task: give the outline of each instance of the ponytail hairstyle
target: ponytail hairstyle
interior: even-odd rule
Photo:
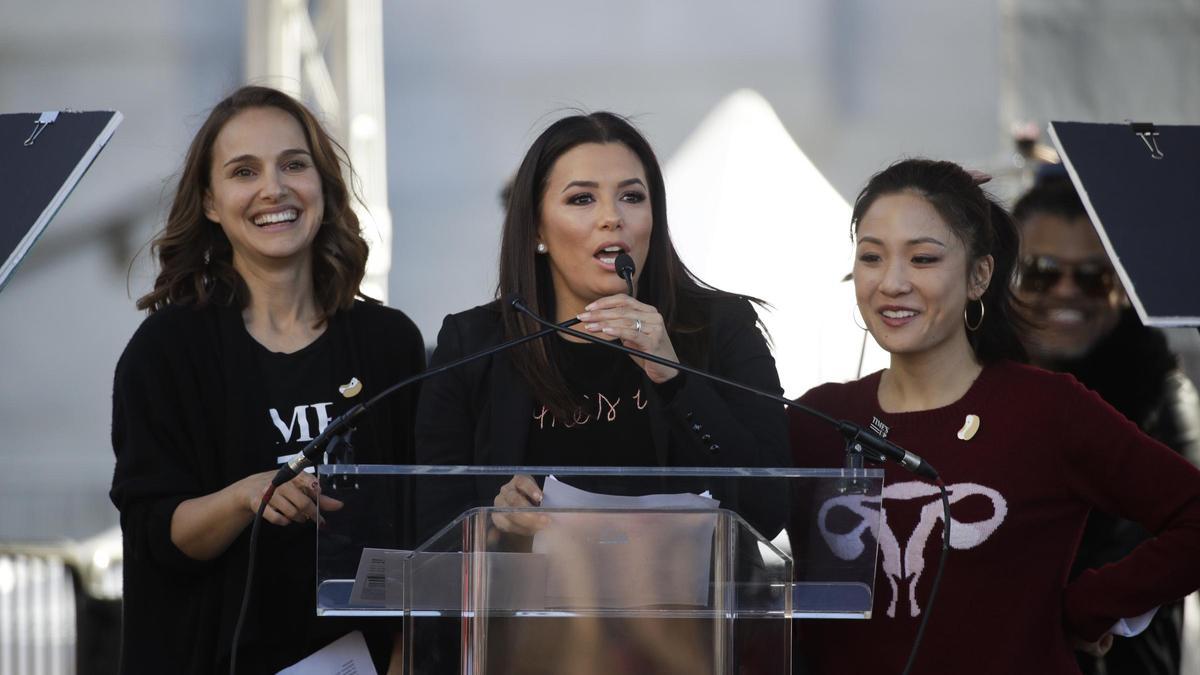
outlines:
[[[999,203],[982,189],[977,178],[954,162],[923,159],[906,159],[895,163],[873,176],[856,199],[851,218],[851,236],[855,236],[861,219],[876,200],[882,196],[904,192],[920,195],[935,209],[957,239],[963,243],[968,253],[967,275],[971,274],[975,261],[989,255],[993,257],[993,273],[989,284],[981,299],[985,310],[978,330],[966,331],[968,340],[979,363],[988,364],[1003,360],[1028,361],[1027,353],[1017,335],[1027,322],[1016,309],[1018,301],[1011,290],[1019,255],[1019,234],[1013,219]],[[975,301],[971,301],[963,308],[974,324],[978,315]]]

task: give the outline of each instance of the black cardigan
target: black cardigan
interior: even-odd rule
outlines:
[[[253,366],[253,346],[237,309],[210,306],[203,309],[170,306],[146,318],[131,339],[117,365],[114,382],[112,440],[116,458],[111,497],[119,511],[124,540],[124,588],[122,672],[212,673],[224,667],[246,573],[249,528],[221,555],[208,562],[187,557],[170,540],[170,523],[174,510],[183,500],[212,493],[250,474],[272,468],[257,463],[243,446],[253,416],[265,409],[261,387],[245,386]],[[401,312],[361,301],[330,320],[330,338],[364,380],[363,400],[424,366],[424,346],[417,327]],[[410,463],[416,393],[403,392],[362,418],[354,437],[358,463]],[[270,617],[272,599],[255,593],[243,639],[270,631],[287,630],[297,618]],[[276,526],[264,525],[257,576],[270,573],[271,542]],[[313,567],[313,556],[283,564]],[[244,672],[255,672],[254,661],[247,657]],[[313,588],[296,588],[296,593],[312,595]]]
[[[501,353],[434,377],[423,385],[416,434],[418,464],[522,465],[534,404],[532,392],[516,370],[508,353]],[[646,379],[655,462],[658,466],[768,467],[789,466],[786,418],[783,407],[764,398],[680,372],[683,382],[665,401]],[[739,298],[714,298],[708,302],[708,371],[780,395],[781,389],[774,361],[749,302]],[[430,367],[482,350],[504,340],[504,332],[499,304],[495,302],[445,317]],[[786,513],[786,486],[779,490],[765,489],[753,495],[721,494],[723,505],[735,509],[770,538],[781,529]],[[448,515],[445,495],[428,494],[420,498],[418,508],[426,510],[430,517],[421,517],[425,534]],[[457,508],[491,504],[496,494],[481,483],[471,503],[452,505]]]

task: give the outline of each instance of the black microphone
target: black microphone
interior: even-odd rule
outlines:
[[[847,420],[837,420],[815,409],[772,393],[693,367],[625,346],[618,341],[613,341],[571,329],[566,325],[554,324],[538,316],[526,307],[520,297],[513,297],[510,301],[511,306],[540,325],[639,357],[655,363],[745,391],[798,410],[832,424],[847,440],[849,450],[854,450],[854,446],[868,458],[880,462],[889,459],[923,477],[936,481],[939,477],[935,469],[918,456],[880,437],[869,430]]]
[[[891,459],[910,471],[931,480],[936,480],[938,475],[929,464],[916,455],[872,432],[868,431],[853,423],[843,420],[838,423],[838,427],[853,451],[860,452],[874,461],[881,462],[885,459]]]
[[[629,297],[635,297],[633,278],[635,271],[635,264],[631,256],[622,251],[615,259],[615,266],[617,274],[626,281]]]
[[[400,389],[433,376],[524,343],[552,334],[559,330],[566,330],[580,322],[576,317],[559,324],[547,324],[546,328],[527,335],[516,337],[481,351],[421,372],[394,384],[367,401],[356,405],[335,419],[295,457],[279,470],[272,481],[272,489],[290,480],[306,468],[319,464],[323,453],[327,450],[332,454],[342,443],[348,443],[352,428],[347,428],[351,422],[378,402]]]

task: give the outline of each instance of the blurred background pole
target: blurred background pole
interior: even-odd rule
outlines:
[[[392,220],[388,205],[384,98],[383,23],[381,0],[246,0],[245,79],[249,83],[278,87],[318,109],[330,131],[346,150],[357,174],[349,179],[362,202],[354,205],[371,249],[362,291],[386,303],[391,258]]]

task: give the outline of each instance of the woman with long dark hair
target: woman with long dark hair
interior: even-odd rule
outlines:
[[[120,513],[124,540],[124,610],[122,672],[214,673],[228,668],[233,632],[247,575],[249,526],[275,470],[349,407],[423,367],[424,347],[417,328],[405,315],[364,297],[360,290],[368,253],[343,175],[345,156],[308,109],[284,93],[263,87],[242,87],[214,108],[191,142],[164,231],[152,243],[160,268],[154,288],[136,303],[150,313],[130,341],[117,366],[114,385],[112,442],[117,457],[111,496]],[[315,618],[314,535],[321,516],[347,507],[345,501],[324,493],[312,474],[303,473],[277,489],[266,507],[252,597],[238,654],[241,673],[277,672],[348,630],[345,626]],[[415,399],[403,392],[379,414],[365,416],[354,435],[356,462],[410,463]],[[391,635],[373,641],[382,664],[390,651]],[[397,546],[397,532],[375,532],[370,535]]]
[[[502,237],[497,297],[521,297],[532,311],[557,323],[578,316],[583,330],[659,356],[704,368],[770,391],[780,391],[775,365],[749,300],[703,285],[685,268],[670,239],[662,171],[649,144],[631,124],[610,112],[566,117],[547,128],[531,145],[513,181]],[[786,461],[786,420],[779,407],[668,368],[569,337],[553,337],[528,343],[452,374],[431,380],[422,395],[417,433],[419,461],[434,464],[657,466],[777,466]],[[432,362],[441,363],[541,328],[506,302],[496,302],[446,317]],[[487,505],[527,506],[539,503],[538,485],[520,476],[495,495],[480,495]],[[636,268],[634,297],[629,296],[613,262],[621,252],[633,257]]]
[[[805,404],[871,428],[932,463],[948,488],[951,507],[950,553],[935,607],[926,604],[940,553],[943,528],[938,489],[893,465],[887,465],[880,523],[866,549],[880,553],[873,617],[864,622],[805,623],[801,645],[816,673],[901,672],[925,612],[933,611],[912,673],[1078,673],[1071,648],[1100,652],[1110,645],[1119,620],[1137,617],[1200,586],[1200,473],[1172,451],[1153,440],[1074,379],[1022,365],[1025,355],[1016,331],[1011,282],[1019,251],[1017,230],[1008,214],[980,188],[973,176],[954,163],[915,159],[896,163],[873,177],[856,199],[851,221],[857,254],[853,273],[857,302],[867,330],[891,356],[889,368],[852,383],[821,385],[799,399]],[[1091,508],[1132,518],[1157,535],[1117,563],[1067,581],[1076,546]],[[791,415],[793,457],[800,466],[841,461],[842,439],[805,416]],[[822,535],[833,553],[858,554],[846,539],[864,536],[848,522]],[[878,501],[858,507],[879,511]]]
[[[778,394],[780,388],[774,362],[749,300],[703,285],[684,267],[671,241],[662,173],[651,147],[629,122],[609,112],[567,117],[552,124],[531,145],[513,181],[503,230],[497,297],[521,297],[532,311],[556,323],[579,317],[581,330],[664,358],[696,366]],[[552,335],[429,380],[422,391],[417,428],[417,456],[421,464],[566,466],[781,466],[787,461],[785,416],[780,405],[577,338]],[[679,672],[678,659],[691,663],[712,628],[676,621],[633,629],[640,636],[674,630],[675,638],[641,640],[649,648],[587,651],[592,642],[551,633],[547,621],[517,634],[538,644],[524,668],[540,663],[575,672],[568,662],[593,673],[632,668],[646,658],[645,672]],[[440,364],[542,328],[506,302],[496,302],[446,317],[431,364]],[[473,483],[447,507],[447,495],[434,483],[418,500],[418,510],[433,511],[433,526],[472,506],[531,507],[541,503],[541,486],[529,475],[518,475],[504,484]],[[786,496],[781,490],[740,496],[715,486],[713,494],[772,537],[783,525]],[[520,517],[495,516],[496,526],[513,536],[530,535],[542,522],[524,514]],[[624,252],[635,262],[634,296],[615,270],[615,258]],[[629,482],[608,485],[612,491],[631,491]],[[670,644],[694,645],[679,654]],[[626,647],[640,640],[622,639]]]

